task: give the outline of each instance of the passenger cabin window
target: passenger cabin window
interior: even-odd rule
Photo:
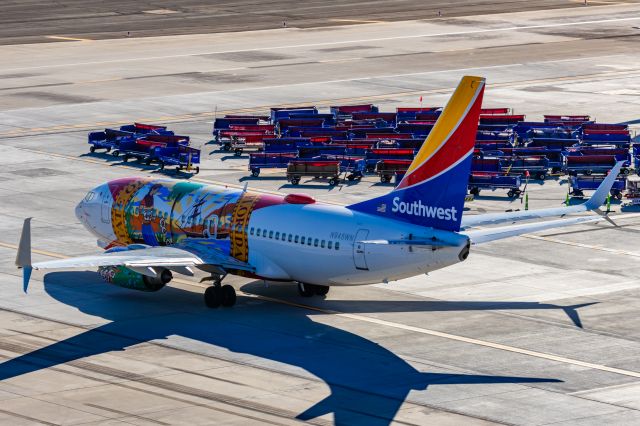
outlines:
[[[275,239],[277,239],[277,241],[280,237],[280,232],[276,232],[275,235]]]
[[[271,239],[273,238],[274,231],[269,231],[268,238]]]
[[[254,227],[251,227],[250,230],[250,235],[254,235]]]
[[[320,243],[321,248],[325,248],[325,240],[321,240],[321,245]]]
[[[314,241],[314,246],[317,247],[318,247],[319,240],[316,238]]]
[[[307,239],[307,245],[310,246],[312,245],[312,239],[313,238],[309,237]]]
[[[301,238],[301,244],[305,244],[305,238],[303,235]]]
[[[292,238],[293,238],[292,234],[288,234],[288,242],[292,242]]]
[[[335,243],[335,250],[339,250],[340,244],[338,241]]]
[[[327,244],[328,244],[327,247],[328,249],[332,249],[332,242],[330,239]]]

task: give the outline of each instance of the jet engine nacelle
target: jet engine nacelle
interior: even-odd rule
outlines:
[[[173,278],[172,273],[169,269],[163,268],[152,268],[153,276],[145,275],[123,266],[102,266],[97,270],[103,280],[110,284],[125,288],[149,292],[154,292],[159,290],[165,286]],[[133,244],[126,247],[115,247],[105,251],[105,253],[134,250],[149,247],[141,244]]]
[[[153,292],[160,290],[172,279],[172,274],[170,270],[164,268],[160,269],[156,269],[157,275],[152,277],[135,272],[124,266],[102,266],[97,270],[103,280],[110,284],[121,287],[140,291]]]

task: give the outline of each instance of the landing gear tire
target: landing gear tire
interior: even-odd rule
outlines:
[[[315,285],[315,294],[319,296],[323,296],[327,295],[331,287],[327,286]]]
[[[234,288],[230,285],[223,285],[219,290],[220,295],[221,299],[220,303],[225,307],[231,307],[235,305],[236,301],[236,293]]]
[[[207,307],[212,308],[218,308],[221,303],[221,293],[220,289],[216,286],[212,286],[207,288],[206,289],[204,295],[204,300]]]
[[[299,283],[298,284],[298,291],[301,297],[312,297],[315,293],[315,286],[309,284]]]
[[[90,148],[90,152],[93,153],[95,152],[96,148],[95,146],[91,146]]]

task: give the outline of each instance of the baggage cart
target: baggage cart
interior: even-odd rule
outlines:
[[[322,155],[317,159],[334,161],[336,160],[340,162],[340,173],[345,175],[349,181],[359,180],[363,177],[366,170],[366,164],[363,158],[346,155]]]
[[[640,177],[636,176],[628,176],[626,183],[626,190],[624,196],[626,199],[624,203],[625,206],[635,206],[640,205]]]
[[[115,129],[105,129],[104,131],[98,132],[92,132],[88,134],[88,144],[91,145],[89,149],[92,154],[98,149],[104,149],[107,153],[118,148],[121,141],[126,140],[131,141],[135,140],[135,134],[130,132],[123,131]]]
[[[287,180],[294,185],[298,185],[302,177],[309,176],[311,177],[328,179],[329,185],[333,186],[337,184],[339,180],[340,170],[340,162],[331,160],[319,160],[312,159],[308,160],[296,160],[288,162],[287,171]]]
[[[375,173],[379,176],[382,183],[390,183],[394,175],[400,173],[405,174],[413,160],[383,159],[376,162]]]
[[[296,153],[276,153],[272,152],[266,153],[250,153],[248,169],[253,177],[259,177],[261,169],[270,169],[287,168],[289,162],[296,159]]]
[[[571,196],[578,197],[584,197],[584,190],[595,191],[604,180],[606,176],[570,176],[569,181],[569,192]],[[626,177],[620,177],[615,180],[610,192],[611,196],[619,200],[621,200],[623,196],[623,192],[626,186]]]
[[[468,184],[469,193],[473,195],[479,195],[482,189],[488,189],[494,191],[497,189],[508,189],[507,195],[511,198],[520,196],[522,192],[520,189],[521,183],[521,175],[508,175],[492,172],[477,172],[475,173],[471,173]]]
[[[616,159],[614,155],[566,155],[565,173],[576,177],[579,174],[589,175],[594,174],[607,174],[612,167],[616,164]],[[628,169],[624,168],[621,172],[628,174]]]
[[[200,156],[201,150],[195,148],[183,145],[177,145],[175,146],[157,146],[152,149],[150,155],[150,160],[155,161],[159,164],[160,170],[164,170],[166,166],[176,166],[176,172],[180,172],[182,169],[189,171],[194,170],[197,175],[199,172]]]
[[[535,155],[537,156],[513,157],[506,158],[501,161],[501,170],[506,174],[524,174],[528,173],[537,179],[542,180],[546,179],[549,169],[549,160],[544,156]]]

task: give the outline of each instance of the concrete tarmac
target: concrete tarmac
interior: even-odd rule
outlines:
[[[159,293],[139,293],[105,285],[93,271],[34,272],[28,295],[22,294],[22,277],[12,264],[23,218],[33,216],[34,261],[100,251],[72,213],[75,205],[89,189],[107,180],[132,175],[164,176],[152,168],[88,151],[86,132],[135,121],[166,123],[202,147],[205,159],[193,181],[253,188],[258,191],[306,192],[323,201],[347,205],[391,190],[372,177],[330,188],[325,182],[309,180],[292,187],[279,171],[249,178],[246,155],[236,159],[209,143],[213,116],[231,112],[266,112],[270,106],[373,102],[390,111],[397,106],[438,105],[445,103],[462,74],[487,76],[486,107],[508,106],[536,121],[544,114],[590,114],[601,122],[628,122],[637,130],[640,62],[636,56],[640,8],[634,4],[603,3],[595,6],[408,21],[234,32],[156,37],[0,45],[0,152],[0,318],[0,424],[239,424],[454,424],[637,424],[640,420],[640,306],[636,264],[640,251],[638,212],[625,212],[614,202],[616,228],[605,222],[533,234],[475,247],[467,262],[434,273],[384,285],[332,289],[326,299],[300,299],[294,286],[228,277],[240,296],[234,309],[205,309],[198,278],[178,278]],[[565,177],[528,183],[530,209],[562,205],[568,188]],[[466,205],[468,214],[524,208],[523,201],[487,191]]]

